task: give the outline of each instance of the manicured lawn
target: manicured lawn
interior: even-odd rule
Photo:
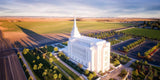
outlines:
[[[133,29],[129,29],[122,31],[124,33],[138,36],[147,37],[147,38],[160,40],[160,30],[155,30],[147,29],[135,28],[131,28]]]
[[[35,76],[37,80],[53,80],[53,75],[57,74],[55,75],[57,75],[61,74],[62,76],[61,78],[57,78],[57,79],[68,80],[68,76],[65,76],[67,75],[63,73],[60,69],[56,68],[55,67],[54,69],[55,65],[51,64],[50,63],[46,58],[43,58],[43,56],[40,52],[35,49],[33,50],[26,49],[24,50],[23,51],[23,55],[31,69],[34,73]],[[41,66],[40,68],[40,64],[42,64]],[[39,55],[39,59],[38,57]]]
[[[5,30],[8,31],[21,31],[20,26],[21,27],[29,30],[31,30],[39,34],[52,33],[69,33],[72,29],[73,25],[73,21],[56,21],[52,22],[11,22],[13,23],[9,22],[3,22],[2,26],[9,29]],[[84,32],[90,30],[97,30],[112,29],[122,28],[133,25],[134,24],[126,23],[106,23],[102,22],[88,21],[77,21],[77,25],[79,30],[81,31],[79,32]],[[19,25],[20,27],[18,27]]]
[[[63,70],[69,74],[70,76],[76,80],[81,80],[79,76],[78,76],[69,69],[64,65],[55,58],[55,56],[50,57],[53,59],[53,62],[60,66]]]

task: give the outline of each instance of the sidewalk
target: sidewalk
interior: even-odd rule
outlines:
[[[22,56],[22,61],[23,61],[25,65],[26,63],[26,66],[29,71],[30,76],[32,76],[33,80],[37,80],[36,79],[32,71],[24,58],[21,52],[20,51],[21,58]],[[23,65],[22,64],[22,66],[23,66]]]
[[[69,66],[65,63],[59,58],[55,55],[55,56],[57,59],[59,61],[68,68],[77,75],[80,76],[81,79],[84,80],[85,80],[80,73],[79,73]]]
[[[69,77],[72,79],[70,80],[74,80],[71,76],[60,67],[56,64],[57,63],[51,62],[59,68],[57,69],[59,69],[65,74]],[[46,55],[46,56],[48,59],[50,58]]]

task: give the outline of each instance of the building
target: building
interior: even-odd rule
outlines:
[[[67,51],[64,52],[66,55],[76,62],[81,64],[89,70],[91,71],[100,72],[100,71],[104,72],[110,69],[110,42],[106,42],[105,40],[98,39],[85,36],[83,36],[80,34],[76,25],[76,19],[74,19],[74,25],[71,33],[71,37],[70,37],[68,42]]]

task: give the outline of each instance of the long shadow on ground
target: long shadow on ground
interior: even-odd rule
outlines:
[[[16,25],[18,27],[27,35],[30,36],[28,38],[32,41],[36,43],[36,45],[32,44],[33,45],[29,47],[35,47],[47,45],[59,42],[62,42],[67,40],[67,38],[63,37],[65,39],[60,40],[56,39],[51,39],[39,34],[38,34],[35,32],[34,31],[23,28],[22,26]],[[24,41],[23,40],[23,42],[24,42]],[[28,42],[27,41],[27,43],[28,43]]]

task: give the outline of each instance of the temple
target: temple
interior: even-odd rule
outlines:
[[[69,39],[67,49],[67,50],[63,52],[69,57],[76,62],[81,64],[87,69],[91,71],[93,71],[97,72],[97,73],[101,71],[104,72],[110,69],[110,42],[106,42],[106,40],[103,40],[90,37],[84,36],[81,35],[78,30],[76,23],[76,18],[74,18],[74,24],[73,28],[71,32],[71,37]]]

